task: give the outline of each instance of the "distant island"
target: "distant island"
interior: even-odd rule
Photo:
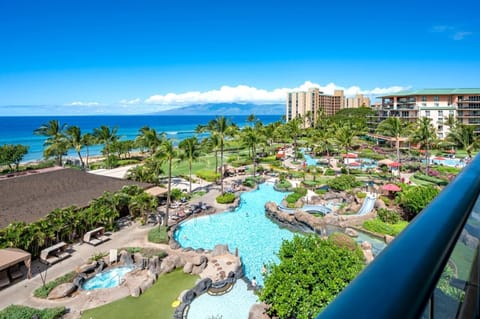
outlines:
[[[252,114],[259,115],[283,115],[285,112],[285,104],[256,104],[248,103],[244,104],[236,103],[211,103],[209,104],[205,104],[191,105],[159,112],[149,113],[153,115],[248,115]]]

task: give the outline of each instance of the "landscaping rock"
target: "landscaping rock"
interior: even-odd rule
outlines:
[[[143,281],[140,285],[139,287],[141,291],[141,293],[145,293],[145,291],[153,285],[154,281],[154,279],[150,277],[149,277]]]
[[[172,271],[177,268],[181,267],[185,264],[179,256],[176,256],[170,255],[163,259],[163,260],[160,267],[160,273],[168,273]]]
[[[94,261],[89,264],[86,264],[76,267],[76,272],[79,273],[89,273],[94,271],[97,266],[97,261]]]
[[[250,308],[249,313],[248,319],[269,319],[271,318],[267,315],[268,305],[267,305],[263,303],[258,303],[260,304],[255,304]]]
[[[193,257],[191,261],[192,264],[198,266],[208,262],[208,258],[207,260],[206,256],[201,255],[197,255]]]
[[[63,283],[54,288],[49,294],[47,298],[48,299],[58,299],[63,298],[68,296],[75,291],[76,291],[77,287],[77,286],[72,283]]]
[[[184,266],[183,268],[183,272],[189,274],[191,274],[192,273],[193,265],[191,262],[187,262]]]
[[[133,261],[130,252],[129,254],[126,250],[122,250],[120,253],[120,256],[119,261],[121,264],[132,265],[133,263]]]
[[[131,296],[134,297],[139,297],[141,293],[141,291],[140,287],[134,287],[136,288],[132,288],[131,291]]]
[[[368,264],[372,262],[374,258],[372,250],[372,246],[370,242],[367,241],[363,241],[361,245],[362,251],[367,265]]]
[[[345,230],[345,234],[346,234],[351,237],[358,237],[358,232],[355,230],[351,228],[346,228]]]
[[[390,243],[395,239],[395,237],[388,235],[384,235],[384,239],[385,243],[389,244]]]
[[[211,253],[212,257],[228,254],[230,253],[229,250],[228,245],[216,245]]]

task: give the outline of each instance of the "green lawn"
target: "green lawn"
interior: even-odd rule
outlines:
[[[174,310],[171,306],[172,302],[177,299],[179,295],[182,291],[193,287],[198,277],[185,274],[181,269],[174,272],[160,276],[157,282],[142,295],[138,298],[130,297],[125,298],[100,307],[85,311],[81,318],[84,319],[119,319],[117,318],[128,319],[130,318],[135,319],[145,318],[154,319],[169,319],[173,317]]]

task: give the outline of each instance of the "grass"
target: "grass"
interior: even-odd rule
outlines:
[[[475,256],[475,249],[469,247],[464,244],[459,242],[455,247],[452,253],[451,258],[457,267],[458,271],[458,279],[469,280],[470,276],[470,272]]]
[[[148,232],[148,241],[155,243],[163,244],[167,244],[168,242],[168,236],[167,229],[164,225],[159,227],[155,227]]]
[[[174,308],[171,307],[172,302],[177,299],[182,291],[193,287],[198,277],[185,274],[182,270],[178,270],[171,273],[160,276],[157,282],[142,295],[138,298],[128,297],[108,304],[100,307],[84,311],[81,319],[116,319],[120,318],[124,319],[135,318],[163,319],[173,318]]]
[[[62,317],[66,310],[65,307],[61,307],[40,309],[31,308],[26,306],[15,305],[11,305],[6,308],[0,311],[0,319],[18,319],[33,318],[34,316],[38,316],[38,318],[45,319],[57,319]]]
[[[381,234],[385,234],[393,236],[397,236],[408,224],[409,223],[405,221],[401,221],[395,224],[392,224],[386,223],[377,218],[378,219],[368,220],[363,223],[363,227],[367,230],[377,233]]]
[[[71,282],[76,275],[76,272],[72,271],[60,277],[59,277],[52,281],[46,283],[45,286],[42,286],[38,288],[34,291],[34,296],[40,298],[47,298],[48,294],[56,287],[62,283]]]

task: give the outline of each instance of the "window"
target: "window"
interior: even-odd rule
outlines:
[[[436,107],[440,106],[439,105],[439,103],[435,102],[434,105]]]
[[[449,115],[454,115],[454,110],[449,110]]]
[[[426,110],[428,111],[425,111],[425,114],[428,118],[430,115],[430,111]]]
[[[439,101],[439,96],[434,96],[434,101],[437,102]]]
[[[422,103],[422,106],[425,107],[426,107],[427,104],[426,103]]]
[[[438,113],[438,115],[439,117],[443,116],[443,110],[439,110]]]
[[[443,126],[442,125],[438,125],[438,130],[441,130],[439,131],[443,130]]]
[[[422,102],[426,102],[427,101],[427,97],[426,96],[422,96]]]

